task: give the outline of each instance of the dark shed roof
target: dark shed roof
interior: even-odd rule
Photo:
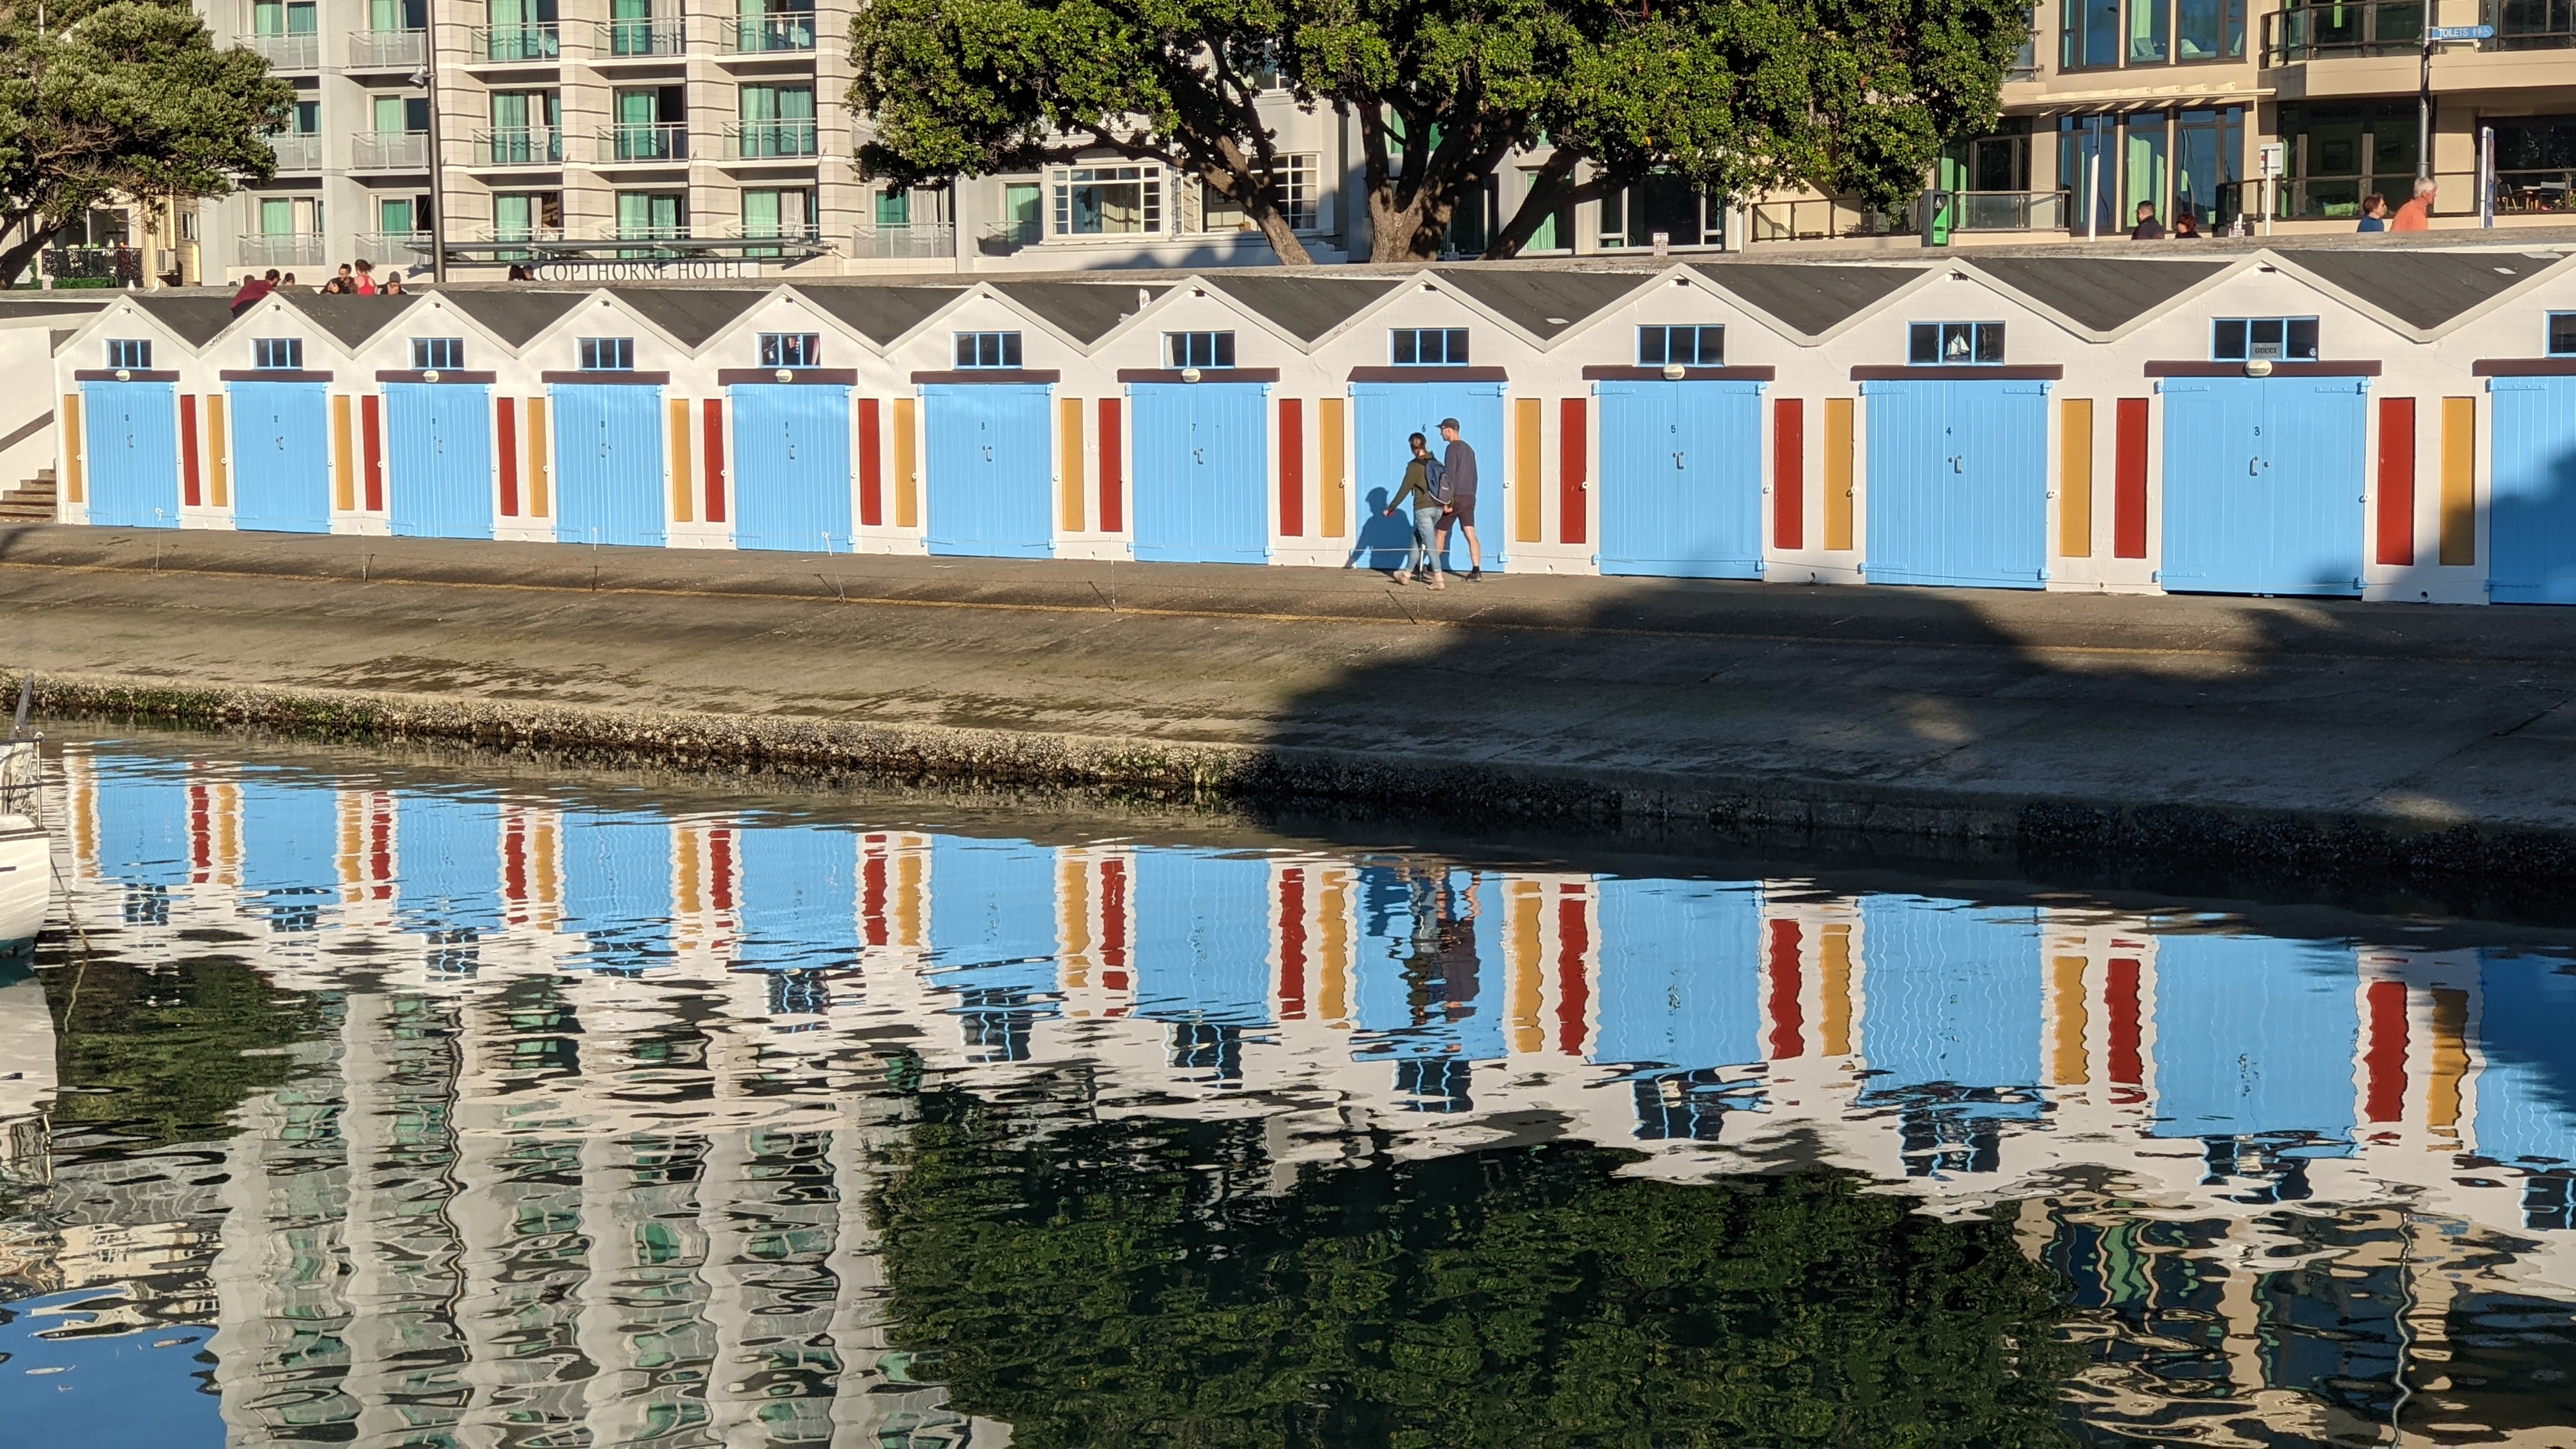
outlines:
[[[2321,249],[2280,252],[2283,259],[2346,291],[2370,301],[2413,326],[2434,327],[2538,274],[2557,262],[2513,252],[2450,252],[2417,250]]]
[[[684,345],[694,349],[758,302],[766,293],[749,289],[713,288],[636,288],[612,287],[609,292],[667,332]]]
[[[1771,263],[1713,263],[1697,268],[1712,283],[1805,335],[1816,336],[1877,303],[1922,274],[1920,267]]]
[[[227,298],[197,295],[145,295],[133,298],[137,306],[194,346],[200,346],[214,338],[231,322],[232,317]]]
[[[321,295],[302,290],[281,288],[274,294],[349,346],[357,346],[378,333],[418,300],[420,294],[407,292],[397,297],[346,295]]]
[[[1265,272],[1246,272],[1207,276],[1209,284],[1303,340],[1312,342],[1389,292],[1404,284],[1400,280],[1376,277],[1339,279],[1323,276],[1287,275]]]
[[[29,296],[14,297],[0,294],[0,319],[29,318],[91,312],[103,309],[116,294],[110,293],[92,301],[59,300],[40,292]]]
[[[459,288],[442,291],[442,295],[514,348],[526,343],[575,307],[590,294],[586,291],[541,291],[517,288]]]
[[[1976,267],[2002,283],[2088,327],[2107,331],[2129,322],[2226,269],[2228,260],[2137,260],[2093,257],[1980,257],[1973,258]]]
[[[889,344],[955,298],[964,288],[935,286],[822,283],[797,286],[798,293],[822,310],[881,345]]]
[[[1043,317],[1086,345],[1096,340],[1140,308],[1138,292],[1148,293],[1148,300],[1170,290],[1170,282],[1150,284],[1112,279],[1099,282],[1012,282],[997,284],[997,290],[1018,304]]]
[[[1436,276],[1541,338],[1552,338],[1573,325],[1651,284],[1653,277],[1642,273],[1507,269],[1498,267],[1463,266],[1435,269]]]

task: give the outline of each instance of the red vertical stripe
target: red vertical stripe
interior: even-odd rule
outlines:
[[[2402,1119],[2407,1086],[2405,1067],[2408,1045],[2407,992],[2403,982],[2377,980],[2367,987],[2369,1045],[2365,1054],[2366,1086],[2365,1117],[2370,1122],[2396,1122]]]
[[[862,885],[862,915],[864,944],[871,946],[883,946],[890,940],[887,912],[887,859],[881,852],[870,852],[864,863]],[[883,842],[883,836],[871,836],[871,843]]]
[[[2149,400],[2142,398],[2117,399],[2115,434],[2115,464],[2113,514],[2115,557],[2142,559],[2147,556],[2147,475]]]
[[[368,394],[360,398],[363,427],[363,471],[365,490],[364,508],[370,512],[382,512],[384,507],[381,400],[378,395]]]
[[[500,513],[507,517],[519,516],[519,451],[515,399],[504,397],[496,401],[496,431],[499,465],[500,493]]]
[[[183,503],[191,508],[201,504],[200,461],[199,457],[197,400],[195,396],[182,394],[179,398],[179,413],[180,453],[183,471]]]
[[[1110,990],[1123,990],[1127,987],[1126,892],[1126,873],[1124,859],[1114,856],[1102,861],[1100,871],[1101,910],[1102,916],[1101,934],[1102,988]]]
[[[369,822],[368,878],[373,884],[368,894],[371,899],[387,900],[392,898],[393,846],[393,815],[389,806],[379,803],[372,810]]]
[[[719,911],[731,911],[735,904],[732,889],[734,868],[732,831],[728,829],[715,829],[710,831],[709,852],[710,901],[712,908]]]
[[[1774,544],[1782,550],[1803,548],[1804,465],[1803,400],[1783,397],[1774,402]]]
[[[2409,397],[2390,397],[2379,400],[2378,501],[2376,523],[2376,562],[2385,565],[2412,565],[2415,561],[2414,523],[2416,470],[2416,399]]]
[[[1123,454],[1122,401],[1116,398],[1102,398],[1099,403],[1098,416],[1099,496],[1097,513],[1101,532],[1123,532]]]
[[[1772,1024],[1769,1055],[1774,1060],[1793,1059],[1803,1055],[1800,961],[1801,928],[1796,921],[1774,920],[1768,923],[1767,971],[1769,1014]]]
[[[1587,401],[1579,397],[1561,400],[1559,480],[1560,494],[1560,542],[1581,545],[1588,537],[1588,436]]]
[[[201,884],[210,879],[212,862],[212,831],[210,794],[205,784],[191,783],[188,787],[189,813],[189,846],[194,882]]]
[[[881,455],[880,404],[877,399],[869,398],[858,401],[859,497],[859,520],[862,526],[875,527],[883,523],[883,468]]]
[[[1281,1016],[1288,1020],[1302,1020],[1306,1013],[1306,948],[1307,944],[1305,875],[1301,868],[1289,868],[1282,871],[1280,890],[1281,933],[1280,938],[1281,977],[1280,988]]]
[[[1570,895],[1560,901],[1559,913],[1558,1004],[1559,1048],[1566,1055],[1580,1057],[1584,1051],[1588,994],[1584,960],[1589,941],[1584,899]]]
[[[1281,536],[1291,538],[1302,536],[1304,521],[1304,476],[1302,399],[1282,398],[1278,406],[1279,505]]]
[[[2134,1086],[2143,1083],[2143,1063],[2141,1055],[2141,965],[2135,958],[2114,958],[2109,962],[2106,991],[2109,1014],[2109,1072],[2113,1083]]]
[[[724,408],[722,400],[710,398],[703,402],[703,437],[704,519],[710,523],[726,522],[726,495],[727,491],[725,463]]]
[[[528,880],[525,826],[522,819],[514,816],[506,826],[503,838],[503,887],[505,899],[514,904],[524,904],[528,896]]]

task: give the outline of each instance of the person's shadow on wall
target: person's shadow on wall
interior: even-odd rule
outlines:
[[[1408,560],[1413,534],[1410,515],[1390,517],[1385,514],[1391,490],[1381,487],[1368,490],[1348,565],[1390,572],[1402,568]]]

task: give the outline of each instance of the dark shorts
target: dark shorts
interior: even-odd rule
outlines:
[[[1476,525],[1475,506],[1476,500],[1473,494],[1452,500],[1451,511],[1454,516],[1448,522],[1471,527]]]

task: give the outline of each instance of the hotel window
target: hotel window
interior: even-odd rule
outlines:
[[[302,368],[301,340],[292,338],[253,340],[253,364],[255,369],[296,371]]]
[[[633,369],[633,349],[632,338],[584,338],[578,340],[579,368],[584,371],[624,371]]]
[[[2215,318],[2212,333],[2212,358],[2217,362],[2239,362],[2255,359],[2282,361],[2316,361],[2318,354],[2318,318]]]
[[[1394,329],[1391,333],[1391,363],[1400,366],[1459,366],[1468,363],[1468,329]]]
[[[413,370],[460,369],[464,366],[463,338],[419,338],[412,340],[411,349]]]
[[[1917,366],[1998,365],[2004,361],[2004,324],[1997,322],[1956,323],[1941,322],[1911,324],[1908,364]]]
[[[2415,170],[2417,109],[2413,101],[2282,105],[2279,130],[2286,149],[2286,179],[2280,184],[2281,218],[2343,220],[2358,217],[2364,197],[2374,192],[2385,195],[2393,209],[2410,196]]]
[[[1680,175],[1656,174],[1604,197],[1600,204],[1601,245],[1605,248],[1650,248],[1656,233],[1663,233],[1672,247],[1716,246],[1724,243],[1725,207],[1722,199],[1705,194]]]
[[[820,335],[814,334],[762,333],[758,338],[760,366],[767,368],[808,368],[820,366]]]
[[[2093,206],[2092,224],[2105,234],[2124,234],[2134,223],[2136,205],[2146,201],[2168,226],[2187,210],[2207,230],[2237,220],[2244,128],[2243,107],[2159,111],[2060,117],[2058,186],[2072,195],[2068,226],[2079,234],[2086,229],[2086,205]],[[2099,195],[2091,189],[2098,174]]]
[[[961,332],[954,334],[956,367],[960,369],[1009,369],[1022,367],[1022,334],[1016,332],[990,331],[986,332]]]
[[[1231,368],[1235,366],[1235,334],[1230,331],[1203,331],[1199,332],[1173,332],[1165,334],[1169,366],[1173,368]]]
[[[1070,167],[1055,172],[1053,179],[1053,234],[1058,236],[1139,235],[1161,232],[1163,168],[1146,165]]]
[[[2554,312],[2547,315],[2545,341],[2547,355],[2555,357],[2576,356],[2576,312]]]
[[[107,366],[112,369],[150,370],[152,363],[152,342],[147,339],[109,339],[106,344]]]
[[[1723,366],[1723,326],[1642,326],[1638,328],[1638,362],[1640,366],[1658,367],[1670,364],[1710,367]]]
[[[2245,53],[2247,0],[2073,0],[2063,0],[2060,69],[2072,71],[2243,59]]]
[[[1319,157],[1316,153],[1295,153],[1279,157],[1280,180],[1273,190],[1273,202],[1293,230],[1310,231],[1316,227],[1317,176]],[[1202,227],[1211,233],[1257,229],[1240,204],[1202,183]]]

